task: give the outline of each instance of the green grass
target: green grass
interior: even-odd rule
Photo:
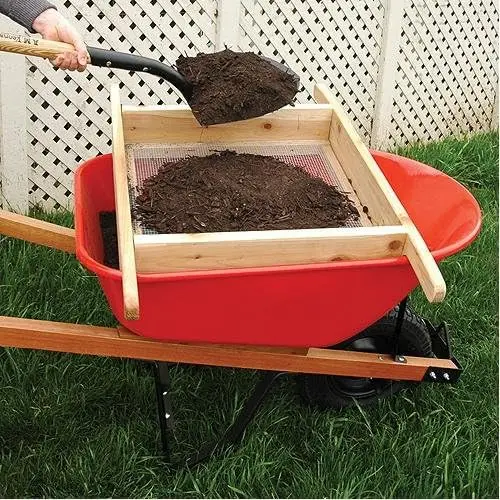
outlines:
[[[498,498],[498,226],[498,135],[482,133],[467,140],[450,139],[437,144],[407,148],[399,152],[437,167],[466,184],[483,208],[484,225],[478,240],[468,249],[444,262],[442,268],[449,294],[441,305],[429,305],[419,290],[412,295],[413,308],[436,322],[445,319],[450,325],[454,350],[465,370],[458,385],[423,385],[365,409],[354,408],[340,412],[321,412],[301,404],[291,377],[280,381],[247,431],[241,446],[230,453],[224,453],[191,470],[171,468],[161,460],[153,381],[147,367],[135,361],[11,349],[0,349],[0,497],[274,497],[313,498],[329,497],[442,498],[455,497]],[[72,256],[0,236],[0,314],[101,325],[115,325],[95,277],[88,274]],[[177,421],[175,452],[183,454],[193,450],[235,416],[257,375],[252,371],[182,366],[172,368],[174,410]],[[72,217],[55,213],[48,218],[70,226]]]

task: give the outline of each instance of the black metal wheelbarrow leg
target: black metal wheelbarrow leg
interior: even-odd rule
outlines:
[[[170,379],[168,371],[168,363],[164,362],[155,362],[154,367],[155,385],[160,432],[163,451],[167,459],[170,460],[170,454],[169,433],[171,433],[173,429],[173,423],[172,406],[170,396]]]
[[[198,452],[184,460],[175,463],[175,465],[190,466],[196,465],[210,457],[217,451],[226,446],[238,444],[244,432],[277,379],[286,372],[267,371],[263,374],[235,420],[218,439],[201,447]],[[171,463],[171,448],[169,438],[173,430],[173,415],[170,397],[170,380],[168,372],[168,362],[156,362],[154,365],[155,383],[162,448],[166,459]]]

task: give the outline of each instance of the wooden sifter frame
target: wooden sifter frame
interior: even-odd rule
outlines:
[[[113,165],[119,253],[122,276],[125,314],[128,319],[137,319],[139,315],[137,274],[182,272],[223,269],[323,263],[335,261],[368,260],[406,256],[413,268],[428,300],[433,303],[443,301],[446,291],[445,281],[429,249],[387,180],[336,100],[325,85],[316,85],[314,89],[315,104],[304,104],[284,108],[263,117],[205,128],[200,126],[188,106],[121,106],[118,85],[111,85],[111,100],[113,143]],[[132,145],[151,144],[169,144],[222,143],[228,144],[318,145],[338,176],[348,180],[356,196],[355,205],[367,207],[371,222],[358,227],[190,234],[172,234],[156,235],[134,234],[132,224],[129,176],[134,174],[126,148]]]

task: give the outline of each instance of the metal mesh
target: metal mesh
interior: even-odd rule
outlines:
[[[238,144],[218,143],[204,144],[199,143],[195,144],[153,144],[127,145],[127,151],[133,225],[135,234],[155,234],[153,231],[143,228],[134,216],[135,208],[135,198],[142,188],[144,180],[156,174],[164,164],[192,156],[206,156],[224,150],[230,150],[239,153],[245,153],[272,156],[287,163],[303,169],[311,175],[318,177],[341,192],[345,193],[356,205],[361,214],[359,201],[342,173],[338,173],[335,167],[329,160],[322,144],[302,145],[278,144]],[[367,225],[365,220],[358,220],[352,218],[347,221],[347,226],[356,227]]]

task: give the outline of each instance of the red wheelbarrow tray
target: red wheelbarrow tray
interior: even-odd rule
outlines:
[[[254,411],[274,380],[284,372],[289,372],[413,381],[456,382],[462,369],[451,355],[447,335],[443,342],[438,330],[428,326],[435,357],[401,356],[398,350],[391,354],[343,350],[341,345],[336,349],[323,349],[353,337],[401,302],[398,319],[404,310],[405,298],[420,283],[407,257],[315,264],[152,274],[137,274],[141,318],[130,322],[124,318],[122,272],[103,265],[103,244],[99,221],[99,212],[115,210],[112,154],[92,158],[80,166],[75,177],[75,232],[0,211],[0,232],[70,252],[76,251],[77,258],[90,271],[96,274],[113,312],[123,327],[108,328],[15,318],[0,317],[0,344],[6,346],[150,360],[156,360],[156,388],[163,446],[168,454],[166,403],[168,391],[161,374],[167,367],[162,361],[263,370],[267,372],[238,417],[219,442],[230,441],[235,429],[241,432]],[[371,151],[372,156],[425,241],[437,262],[461,251],[475,239],[480,229],[481,215],[479,205],[466,188],[450,177],[429,166],[393,154]],[[196,463],[209,455],[202,450],[194,459]]]
[[[141,319],[129,321],[124,316],[121,272],[104,265],[99,212],[115,210],[112,154],[91,158],[78,168],[75,179],[75,226],[77,258],[88,270],[96,274],[110,306],[117,320],[130,331],[141,336],[171,342],[235,344],[310,348],[332,346],[352,337],[376,321],[408,295],[420,284],[406,256],[365,261],[338,261],[330,263],[238,269],[178,272],[159,274],[137,274]],[[475,239],[480,229],[481,215],[479,204],[465,187],[449,176],[427,165],[393,154],[371,151],[373,157],[421,234],[437,262],[461,251]]]

